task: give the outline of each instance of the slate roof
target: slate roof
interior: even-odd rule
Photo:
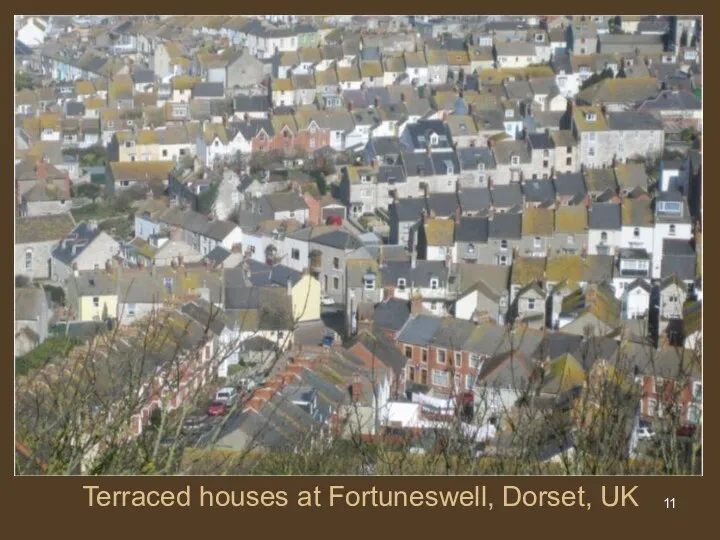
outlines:
[[[354,235],[342,229],[335,229],[335,230],[313,237],[311,242],[334,248],[344,250],[350,250],[351,251],[362,247],[362,242]]]
[[[492,219],[489,220],[489,238],[508,239],[520,239],[522,236],[522,214],[516,213],[495,213]]]
[[[481,162],[486,170],[494,170],[496,166],[494,155],[490,149],[485,147],[471,147],[469,148],[462,148],[457,151],[460,167],[462,171],[471,170],[477,170],[479,165]]]
[[[541,203],[553,201],[555,200],[555,188],[552,180],[547,179],[543,180],[535,179],[531,179],[523,183],[522,189],[525,201],[530,202]]]
[[[491,194],[489,188],[466,188],[459,192],[458,197],[463,212],[486,212],[492,204]]]
[[[460,204],[456,193],[434,193],[429,195],[426,199],[427,208],[433,212],[437,217],[446,217],[453,216]]]
[[[434,336],[442,323],[443,319],[424,315],[418,315],[409,319],[407,323],[397,337],[397,341],[401,343],[426,347],[431,344]]]
[[[549,135],[549,134],[543,132],[539,133],[531,133],[526,136],[532,148],[535,150],[553,149],[555,146],[553,141]]]
[[[66,242],[64,241],[53,249],[53,257],[69,265],[91,244],[93,240],[103,232],[97,227],[92,229],[88,223],[81,223],[71,232],[72,238]],[[73,248],[75,248],[75,252],[73,254]],[[115,254],[109,254],[110,257]]]
[[[417,260],[415,268],[412,268],[410,261],[388,261],[379,269],[384,283],[391,284],[397,284],[398,278],[406,278],[407,288],[413,284],[417,287],[421,288],[425,288],[429,287],[431,278],[438,278],[441,287],[447,282],[449,273],[444,261],[435,261]]]
[[[494,207],[506,208],[516,206],[522,206],[524,202],[523,195],[523,191],[520,185],[516,184],[493,186],[491,190],[491,195]]]
[[[375,310],[373,316],[373,323],[381,328],[396,331],[400,330],[404,325],[410,316],[410,307],[408,301],[392,297],[375,306]]]
[[[639,111],[625,111],[627,112],[607,113],[607,119],[608,125],[610,130],[642,130],[646,131],[649,130],[660,131],[664,130],[662,122],[650,113]]]
[[[619,230],[622,228],[621,207],[619,204],[607,203],[595,203],[589,208],[588,215],[588,225],[589,229],[602,230]]]
[[[456,230],[456,242],[472,242],[487,243],[489,234],[489,222],[487,217],[462,217]]]
[[[422,212],[427,209],[426,203],[425,199],[420,199],[414,198],[412,199],[400,199],[391,204],[391,208],[394,208],[394,213],[398,218],[398,222],[418,221],[422,216]]]
[[[582,173],[566,173],[564,174],[557,174],[553,180],[553,183],[558,196],[569,196],[586,197],[587,191]]]
[[[224,97],[224,87],[223,83],[207,82],[201,82],[195,84],[192,89],[192,97],[196,98],[200,97],[205,98],[220,98]]]
[[[674,274],[680,279],[684,281],[694,280],[696,277],[696,253],[690,241],[683,240],[665,239],[663,242],[663,253],[661,269],[661,278],[666,278]]]

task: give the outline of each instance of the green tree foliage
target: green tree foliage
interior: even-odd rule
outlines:
[[[94,203],[97,198],[101,196],[103,189],[101,185],[90,183],[86,183],[73,187],[73,196],[78,197],[83,197],[90,198]]]
[[[16,90],[19,91],[25,89],[30,89],[30,90],[34,89],[34,85],[32,79],[28,73],[24,72],[16,72],[15,77],[15,82]]]

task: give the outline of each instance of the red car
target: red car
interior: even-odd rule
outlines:
[[[221,401],[213,401],[209,406],[207,412],[209,416],[223,416],[228,412],[228,407],[226,403]]]

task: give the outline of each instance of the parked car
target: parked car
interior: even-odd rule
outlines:
[[[217,392],[215,396],[215,400],[223,402],[229,405],[233,404],[237,398],[238,392],[236,388],[232,387],[223,387]]]
[[[208,416],[223,416],[227,413],[229,408],[227,403],[223,401],[218,401],[216,400],[211,403],[208,408]]]
[[[321,300],[321,304],[325,306],[331,306],[335,304],[335,300],[331,297],[327,296],[322,296]]]
[[[636,429],[637,436],[639,440],[647,440],[651,439],[655,436],[655,432],[651,427],[647,426],[641,426]]]

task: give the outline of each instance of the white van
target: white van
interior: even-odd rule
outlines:
[[[223,402],[231,406],[237,398],[238,394],[236,388],[232,387],[223,387],[217,392],[215,396],[215,400]]]

